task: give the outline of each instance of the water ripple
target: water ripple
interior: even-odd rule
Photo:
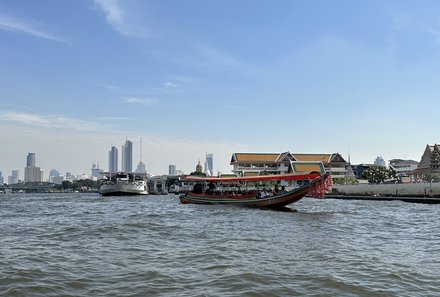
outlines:
[[[440,207],[436,205],[422,205],[399,202],[323,200],[304,199],[284,212],[222,206],[180,205],[176,196],[120,197],[103,198],[97,195],[70,194],[0,195],[0,296],[436,296],[440,281],[440,264],[432,256],[440,253],[440,239],[438,235]]]

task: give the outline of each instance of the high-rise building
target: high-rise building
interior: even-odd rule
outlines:
[[[0,170],[0,185],[3,185],[4,183],[4,179],[2,175],[2,173]]]
[[[92,172],[92,177],[95,177],[97,179],[101,179],[102,177],[102,171],[99,167],[99,163],[98,165],[94,163],[92,166],[91,170]]]
[[[126,141],[124,145],[122,145],[122,153],[121,151],[122,157],[122,171],[126,172],[130,172],[134,171],[132,169],[133,149],[133,145],[131,141],[127,140]]]
[[[112,146],[110,151],[109,152],[109,171],[110,173],[114,173],[118,172],[118,149],[114,146]]]
[[[29,153],[27,156],[27,160],[25,170],[25,174],[24,181],[27,182],[42,182],[43,180],[43,172],[40,167],[36,167],[36,160],[35,153]]]
[[[8,176],[8,185],[14,184],[18,183],[19,179],[19,171],[17,170],[12,170],[11,176]]]
[[[177,170],[176,165],[169,165],[169,175],[172,176],[176,176],[177,174]]]
[[[9,185],[16,184],[18,182],[17,178],[16,180],[13,176],[8,176],[8,180],[7,184]]]
[[[35,153],[28,153],[27,158],[27,160],[26,167],[35,166],[36,166],[36,162]]]
[[[60,172],[55,169],[51,169],[49,173],[49,177],[48,181],[57,184],[61,184],[64,179],[64,178],[60,173]]]
[[[213,155],[212,153],[208,154],[207,152],[206,156],[205,165],[205,174],[208,176],[212,176],[214,174],[213,171]]]
[[[40,167],[34,166],[29,166],[25,167],[25,176],[24,181],[27,182],[42,182],[43,180],[43,172]]]

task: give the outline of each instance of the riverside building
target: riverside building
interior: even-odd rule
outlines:
[[[285,174],[291,172],[295,172],[295,168],[292,167],[292,161],[313,162],[319,161],[323,163],[325,170],[331,174],[333,178],[344,177],[347,171],[348,164],[339,153],[327,154],[293,154],[289,152],[282,153],[233,153],[230,164],[233,166],[233,172],[239,176],[253,176],[267,174]]]

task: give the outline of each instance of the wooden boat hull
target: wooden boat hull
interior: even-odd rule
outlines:
[[[257,198],[256,195],[240,198],[229,196],[216,195],[198,194],[191,192],[188,193],[179,197],[182,204],[206,204],[231,205],[262,208],[281,208],[287,205],[299,201],[309,193],[311,183],[294,189],[291,191],[273,196],[262,198]]]

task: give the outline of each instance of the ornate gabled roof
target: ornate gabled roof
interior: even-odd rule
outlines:
[[[324,166],[322,162],[310,161],[311,162],[305,161],[295,161],[291,162],[292,171],[296,173],[303,173],[318,172],[322,174],[326,173],[325,172]]]
[[[269,163],[284,162],[279,158],[284,154],[274,153],[234,153],[232,156],[231,160],[231,164],[238,163],[265,163],[263,162]]]
[[[279,154],[278,158],[277,158],[276,162],[289,162],[296,159],[294,157],[289,151],[287,152],[286,152]]]
[[[231,165],[237,163],[277,163],[295,161],[320,161],[326,164],[333,162],[342,162],[347,163],[344,159],[339,153],[327,154],[293,154],[289,152],[285,152],[280,154],[276,153],[233,153],[231,160]]]
[[[429,168],[430,166],[431,160],[431,156],[436,146],[438,147],[438,145],[431,145],[428,144],[425,148],[425,150],[418,165],[418,169],[425,168]]]

